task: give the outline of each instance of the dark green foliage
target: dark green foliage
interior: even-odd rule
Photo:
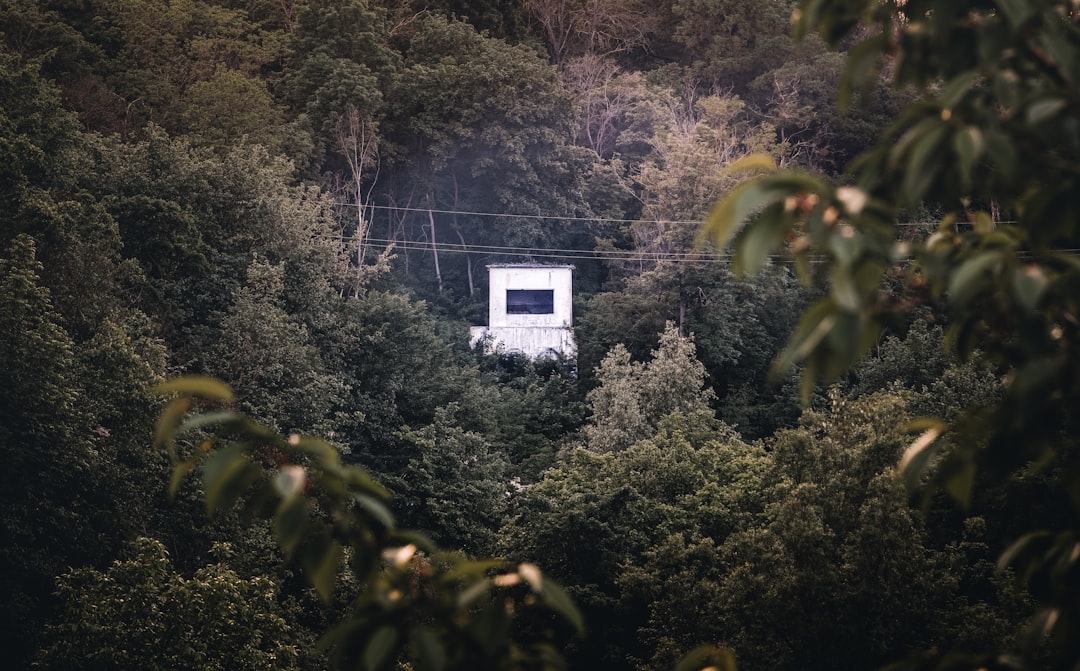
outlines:
[[[323,166],[328,154],[339,152],[336,135],[350,108],[359,111],[362,119],[377,121],[383,114],[383,90],[398,67],[400,58],[388,45],[389,20],[387,11],[363,0],[317,0],[306,3],[298,16],[295,28],[290,36],[290,49],[282,77],[280,94],[310,128],[316,149],[316,173]]]
[[[76,343],[63,327],[47,288],[42,287],[33,242],[27,235],[19,235],[0,265],[0,286],[4,287],[0,310],[0,327],[6,335],[0,358],[0,442],[7,467],[2,485],[2,531],[6,540],[1,558],[4,639],[14,664],[21,665],[34,646],[45,617],[51,612],[52,578],[66,567],[102,562],[139,526],[148,523],[147,513],[160,490],[151,483],[164,475],[163,463],[145,449],[145,438],[152,423],[153,407],[144,390],[161,374],[163,353],[159,345],[143,335],[133,334],[106,320],[86,343]]]
[[[694,57],[693,67],[699,75],[724,88],[744,86],[763,72],[780,67],[793,50],[789,36],[790,14],[793,4],[792,0],[770,0],[763,2],[748,2],[744,0],[673,0],[671,10],[677,21],[674,36]]]
[[[526,34],[526,18],[520,2],[516,0],[414,0],[411,4],[411,8],[417,11],[435,11],[462,18],[466,20],[479,31],[512,42],[520,41]]]
[[[146,537],[132,543],[130,558],[115,561],[106,571],[79,569],[67,572],[58,579],[58,595],[63,605],[63,616],[45,632],[47,643],[34,668],[96,670],[131,668],[174,670],[197,668],[293,671],[300,669],[300,641],[279,598],[279,586],[266,576],[242,577],[224,561],[199,568],[190,578],[176,573],[162,544]]]
[[[914,648],[955,637],[974,647],[990,645],[1023,618],[1022,599],[989,574],[957,572],[977,550],[934,547],[893,468],[907,441],[891,427],[907,419],[905,398],[877,393],[852,402],[834,396],[831,410],[805,413],[798,428],[782,431],[763,445],[749,446],[706,415],[667,417],[654,436],[616,454],[594,455],[579,451],[516,499],[504,541],[511,556],[534,556],[565,582],[589,618],[594,643],[573,653],[575,669],[615,662],[629,654],[649,668],[668,668],[700,640],[731,647],[743,668],[760,669],[802,665],[817,668],[874,668]]]
[[[939,414],[962,429],[938,441],[965,455],[962,431],[975,431],[980,454],[1072,443],[1073,262],[1046,249],[1073,249],[1075,21],[1022,10],[1049,3],[998,3],[978,32],[936,4],[863,4],[882,27],[851,55],[870,88],[857,90],[818,42],[786,43],[790,2],[429,2],[228,0],[0,1],[0,325],[4,334],[0,427],[7,474],[1,493],[4,644],[18,670],[48,630],[47,667],[320,666],[289,648],[344,619],[336,652],[373,670],[410,656],[414,668],[533,668],[555,663],[553,649],[510,644],[547,638],[555,612],[574,614],[533,568],[408,553],[417,536],[392,536],[383,491],[336,457],[370,466],[393,492],[396,516],[453,549],[485,553],[497,546],[562,576],[591,616],[591,638],[572,647],[574,666],[666,668],[701,641],[734,647],[745,668],[865,668],[946,642],[978,650],[1010,636],[1027,603],[990,564],[1036,518],[1060,532],[1076,517],[1058,481],[1074,472],[1068,459],[992,488],[992,469],[943,471],[955,494],[978,482],[977,519],[932,498],[925,523],[911,513],[889,468],[911,438],[893,427],[911,414]],[[576,260],[579,361],[542,363],[467,353],[464,321],[483,318],[484,262],[522,259],[509,244],[544,254],[602,248],[635,261]],[[168,370],[221,375],[242,392],[219,426],[202,416],[180,442],[175,490],[205,429],[218,438],[199,483],[184,484],[167,505],[163,456],[146,448],[158,404],[145,390]],[[835,373],[849,397],[817,395],[800,423],[793,377],[767,378],[772,359],[808,299],[769,245],[803,246],[802,234],[831,260],[802,255],[804,278],[831,277],[824,311],[811,312],[783,363],[804,362],[811,376]],[[740,217],[767,201],[764,233],[742,232],[735,267],[774,266],[754,281],[734,278],[717,247],[689,260],[699,220],[717,196],[732,189]],[[742,187],[730,164],[751,152],[832,174],[867,144],[885,138],[845,188],[805,175]],[[1070,619],[1069,578],[1025,557],[1052,556],[1071,566],[1069,537],[1032,536],[1019,552],[1035,596]],[[885,135],[879,129],[907,94],[883,92],[868,58],[877,47],[902,55],[895,71],[904,84],[951,78]],[[916,228],[892,238],[891,219],[928,198],[950,217],[933,244],[920,247]],[[206,524],[196,506],[224,507],[237,496],[269,522],[246,528],[234,514]],[[944,296],[938,328],[885,318],[888,313]],[[819,2],[802,5],[832,43],[854,24]],[[732,667],[731,653],[703,647],[679,671]],[[106,567],[136,535],[167,541],[169,560],[148,540],[134,559]],[[862,350],[873,354],[850,375],[815,352],[822,345],[852,362]],[[883,269],[915,248],[919,265],[908,276]],[[175,620],[119,609],[119,600],[167,610]],[[229,562],[209,560],[210,541],[233,539]],[[507,217],[382,209],[389,206],[515,214]],[[573,19],[564,29],[543,25],[544,6]],[[384,238],[397,241],[396,258],[372,265]],[[304,575],[326,596],[337,583],[333,606],[317,606]],[[840,85],[854,113],[843,117],[831,103]],[[347,544],[353,572],[336,573]],[[1002,401],[1005,414],[969,413]],[[215,393],[206,380],[180,391]]]
[[[0,8],[0,39],[9,50],[24,61],[39,59],[44,71],[52,78],[64,81],[77,74],[85,74],[88,67],[100,60],[102,56],[99,48],[89,42],[76,26],[80,14],[78,4],[62,0],[52,1],[30,0],[7,0]]]
[[[456,414],[462,411],[456,403],[437,410],[433,423],[423,428],[403,432],[401,449],[412,456],[397,476],[401,484],[397,493],[401,503],[396,510],[402,524],[424,530],[438,543],[456,548],[474,556],[494,555],[496,532],[501,524],[512,485],[509,479],[509,463],[505,456],[499,454],[483,435],[462,429]]]
[[[647,362],[633,362],[625,347],[617,344],[597,367],[598,386],[589,392],[587,397],[592,413],[582,432],[588,449],[597,452],[619,452],[651,436],[665,417],[676,412],[688,415],[708,412],[710,401],[715,399],[714,392],[704,387],[705,369],[695,357],[694,342],[681,336],[670,321],[660,335],[658,346]]]
[[[586,197],[586,181],[595,163],[595,155],[571,144],[575,121],[572,99],[560,83],[555,69],[533,50],[479,34],[469,24],[436,16],[418,18],[403,31],[403,64],[386,93],[386,119],[383,125],[382,155],[392,161],[392,171],[380,187],[389,203],[467,212],[507,213],[510,217],[476,217],[441,213],[409,212],[391,215],[388,222],[377,222],[377,231],[386,227],[390,237],[454,245],[538,248],[592,248],[592,230],[586,222],[556,219],[590,214]],[[482,260],[445,252],[439,255],[441,279],[433,274],[434,259],[405,249],[406,282],[430,295],[453,289],[458,295],[473,294],[483,280],[470,280],[466,263],[474,263],[473,274],[482,275]],[[490,249],[492,260],[505,260],[498,249]]]
[[[11,216],[18,202],[33,187],[42,187],[53,184],[68,167],[62,159],[77,143],[77,128],[73,117],[61,109],[59,96],[55,87],[41,78],[37,64],[23,62],[5,46],[0,51],[0,75],[4,84],[0,88],[0,138],[0,203],[4,205],[5,216]]]
[[[206,354],[206,372],[218,376],[236,387],[245,397],[242,408],[268,425],[288,431],[306,428],[332,431],[334,427],[329,422],[332,408],[340,404],[345,388],[341,378],[326,369],[306,327],[283,309],[284,265],[271,265],[256,259],[248,270],[246,284],[235,293],[234,300],[220,324],[221,335]]]
[[[792,423],[800,410],[790,389],[770,386],[768,372],[785,334],[795,323],[797,311],[806,299],[806,292],[784,268],[774,268],[762,276],[748,280],[734,276],[724,264],[701,265],[687,262],[662,263],[652,271],[627,280],[623,290],[598,293],[588,303],[577,330],[581,366],[590,383],[604,353],[616,343],[624,345],[633,360],[645,360],[665,322],[681,319],[680,331],[694,336],[698,358],[705,367],[709,385],[716,393],[722,416],[750,439],[767,435],[779,426]]]
[[[398,529],[387,506],[390,494],[361,468],[344,465],[334,446],[313,436],[280,434],[227,407],[235,400],[229,386],[208,377],[183,377],[159,385],[159,392],[174,395],[160,414],[154,442],[168,452],[174,467],[169,489],[174,494],[193,470],[201,474],[207,509],[211,515],[238,507],[246,517],[268,520],[283,554],[303,571],[304,577],[324,601],[329,600],[341,575],[347,575],[359,588],[342,622],[322,639],[336,666],[353,667],[359,664],[376,671],[405,663],[420,669],[516,668],[555,669],[562,667],[550,619],[552,615],[581,632],[580,614],[560,587],[544,577],[536,565],[466,560],[461,554],[442,552],[421,534]]]
[[[349,392],[342,404],[338,441],[356,447],[352,458],[359,458],[380,473],[394,474],[405,462],[395,455],[395,433],[407,426],[419,427],[433,420],[436,408],[460,396],[462,377],[466,375],[455,362],[450,346],[438,337],[433,319],[424,312],[424,305],[397,294],[369,291],[354,299],[345,299],[334,313],[336,322],[320,339],[320,350],[325,353],[327,367],[340,375]]]
[[[510,458],[515,485],[527,485],[537,480],[542,472],[555,461],[557,449],[584,424],[588,410],[581,385],[578,381],[573,360],[557,361],[547,360],[531,361],[519,355],[483,356],[480,370],[492,377],[488,403],[490,410],[482,429]]]
[[[547,471],[541,481],[525,490],[513,503],[513,515],[503,533],[503,550],[511,557],[532,557],[565,584],[585,614],[590,627],[587,645],[575,646],[571,659],[574,669],[621,663],[630,655],[641,657],[647,652],[638,642],[637,629],[643,624],[644,602],[624,597],[616,583],[622,564],[634,561],[673,526],[680,527],[688,515],[686,503],[702,488],[719,493],[730,479],[746,465],[739,455],[743,449],[757,452],[733,439],[733,433],[703,413],[690,417],[674,415],[663,423],[657,436],[620,452],[600,455],[577,449],[566,462]]]
[[[257,147],[239,147],[220,157],[170,138],[158,129],[144,142],[129,146],[100,145],[100,172],[91,183],[117,221],[126,252],[137,262],[143,278],[132,277],[141,306],[154,318],[183,366],[201,360],[217,328],[243,284],[250,264],[256,258],[284,266],[281,305],[310,328],[325,328],[329,320],[327,302],[343,279],[339,241],[332,237],[337,230],[325,199],[312,191],[287,185],[288,166]]]
[[[776,128],[778,140],[786,144],[792,159],[800,165],[829,174],[842,173],[852,160],[867,147],[872,146],[897,116],[903,104],[909,101],[904,92],[894,90],[881,81],[854,95],[848,105],[842,110],[836,95],[844,76],[844,55],[827,50],[820,40],[808,39],[799,43],[783,64],[761,75],[750,84],[746,95],[750,104],[763,110],[765,116]]]
[[[3,502],[2,529],[5,539],[2,561],[3,629],[6,646],[15,660],[23,660],[35,643],[25,638],[27,620],[39,628],[46,610],[40,596],[48,594],[51,580],[68,562],[84,563],[102,551],[86,516],[92,514],[81,500],[82,485],[91,473],[95,454],[89,417],[80,410],[74,346],[52,306],[48,290],[40,287],[33,242],[26,235],[17,237],[0,266],[0,326],[5,334],[0,363],[0,444],[4,453]],[[91,556],[80,554],[83,547]]]

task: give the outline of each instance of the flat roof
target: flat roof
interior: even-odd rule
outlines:
[[[553,269],[575,269],[575,265],[548,264],[532,263],[501,263],[497,264],[490,264],[485,267],[490,268],[530,268]]]

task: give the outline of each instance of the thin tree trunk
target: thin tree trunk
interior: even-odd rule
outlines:
[[[685,330],[686,308],[686,297],[680,289],[679,304],[679,315],[678,334],[680,338],[686,338]]]
[[[432,246],[435,272],[437,281],[439,295],[443,292],[443,285],[440,268],[435,229],[435,222],[432,210],[429,209],[429,219],[431,230],[431,242]]]
[[[471,298],[474,294],[474,287],[471,262],[468,257],[466,244],[457,222],[457,210],[459,209],[458,182],[455,174],[453,175],[454,197],[454,201],[453,228],[460,240],[465,258],[469,288],[469,294]]]
[[[459,228],[455,226],[454,230],[459,238],[465,256],[470,297],[475,296],[472,267],[471,261],[468,258],[467,248],[465,240]]]

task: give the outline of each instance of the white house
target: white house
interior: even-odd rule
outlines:
[[[489,326],[472,327],[470,335],[473,346],[487,336],[487,351],[519,352],[532,358],[549,357],[556,355],[572,357],[577,353],[572,328],[572,265],[512,264],[494,264],[489,266]]]

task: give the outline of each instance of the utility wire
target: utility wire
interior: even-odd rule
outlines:
[[[731,261],[735,256],[730,252],[653,252],[638,250],[587,250],[487,245],[463,245],[459,243],[439,242],[433,246],[430,241],[377,239],[368,238],[367,244],[376,249],[392,248],[397,250],[426,252],[434,250],[441,253],[487,256],[497,255],[569,260],[622,261],[629,262],[662,261],[678,263],[689,263]],[[775,262],[789,262],[793,260],[790,255],[772,254],[766,258]],[[827,260],[829,255],[815,254],[808,257],[813,264]],[[1075,254],[1080,253],[1080,248],[1051,250],[1055,253]],[[342,241],[349,240],[350,236],[318,236],[323,238]],[[1027,258],[1037,253],[1020,249],[1016,255]]]
[[[462,247],[451,243],[437,243],[435,248],[440,254],[444,253],[489,256],[497,254],[501,255],[563,260],[585,260],[635,262],[656,261],[666,261],[676,263],[695,263],[729,261],[733,259],[733,255],[729,253],[701,254],[650,252],[636,252],[624,250],[613,250],[613,255],[605,251],[549,250],[534,248],[494,248],[487,251]],[[425,252],[432,251],[432,245],[428,242],[413,241],[405,242],[400,241],[368,240],[371,247],[377,249],[385,249],[392,248],[396,250]],[[767,258],[777,262],[792,261],[789,257],[778,255],[771,255]],[[813,263],[824,261],[827,257],[823,255],[815,255],[810,258]]]
[[[511,246],[462,244],[451,242],[438,242],[437,247],[440,251],[465,248],[476,251],[476,253],[509,254],[556,253],[570,255],[583,255],[593,254],[615,258],[620,256],[637,257],[641,255],[695,259],[728,258],[732,255],[727,252],[652,252],[641,250],[607,249],[594,249],[590,250]],[[411,249],[422,248],[431,249],[431,242],[413,240],[409,241],[368,238],[367,243],[386,245],[407,246]],[[328,236],[335,239],[347,240],[350,236]]]
[[[594,216],[590,217],[566,215],[554,215],[486,212],[405,206],[377,205],[363,205],[363,209],[423,213],[431,213],[479,217],[533,219],[559,221],[579,221],[603,223],[649,223],[690,224],[699,225],[703,223],[702,219],[687,220],[677,219],[623,219]],[[895,226],[908,227],[936,226],[941,222],[898,222]],[[340,201],[330,201],[333,206],[355,208],[357,204]],[[1004,224],[1016,223],[1015,221],[996,222]]]

